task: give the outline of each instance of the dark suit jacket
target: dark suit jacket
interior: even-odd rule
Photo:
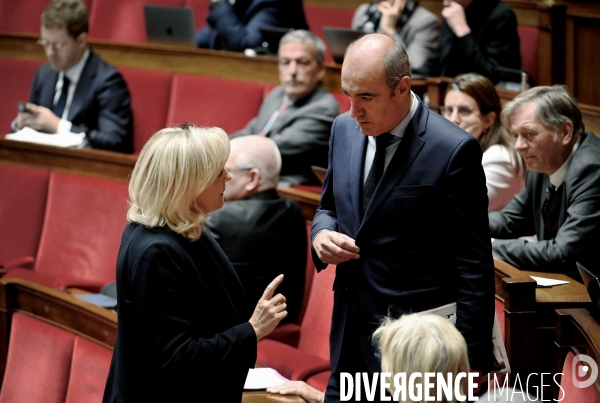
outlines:
[[[476,72],[489,78],[492,82],[497,83],[501,78],[501,74],[496,70],[498,66],[515,69],[520,69],[521,65],[520,50],[520,41],[517,30],[517,21],[514,11],[504,3],[498,0],[475,0],[465,11],[467,22],[472,32],[461,38],[456,37],[445,19],[442,21],[438,44],[424,68],[412,71],[416,73],[420,73],[430,76],[441,76],[454,77],[460,74],[471,72]]]
[[[251,313],[241,285],[231,264],[209,232],[205,231],[198,241],[192,242],[164,227],[150,229],[136,223],[129,223],[124,232],[117,262],[118,333],[103,402],[240,402],[248,369],[255,365],[257,346],[256,334],[248,321]]]
[[[284,281],[275,292],[286,296],[288,315],[282,323],[289,322],[296,323],[302,302],[305,282],[307,247],[306,225],[303,215],[296,203],[290,199],[279,197],[275,189],[271,189],[242,200],[227,201],[221,209],[211,214],[210,229],[219,244],[232,263],[243,286],[251,306],[255,306],[269,283],[279,274],[284,274]]]
[[[73,123],[72,132],[85,132],[90,147],[128,153],[133,151],[132,139],[133,127],[132,113],[130,105],[130,96],[127,86],[120,73],[112,66],[104,62],[95,53],[91,52],[83,70],[75,91],[67,119]],[[52,70],[49,64],[44,64],[36,72],[30,94],[30,102],[39,105],[52,109],[58,72]]]
[[[477,141],[457,126],[432,112],[419,101],[419,106],[378,186],[361,222],[360,213],[362,178],[366,139],[348,113],[339,116],[334,123],[330,143],[329,168],[325,179],[321,202],[312,225],[311,239],[322,229],[336,230],[353,238],[360,249],[360,259],[338,264],[334,288],[334,306],[331,333],[331,370],[336,372],[342,341],[349,300],[355,301],[363,357],[371,372],[380,371],[379,363],[374,357],[370,337],[382,317],[389,313],[396,316],[411,311],[422,311],[457,301],[457,327],[466,339],[472,367],[485,371],[491,364],[491,339],[494,314],[494,273],[487,221],[487,193],[483,169],[481,165],[482,151]],[[313,258],[319,270],[326,266],[314,253]]]
[[[527,173],[526,186],[502,211],[489,214],[491,236],[497,238],[493,243],[493,252],[497,257],[510,263],[523,270],[537,271],[560,272],[567,274],[575,279],[581,279],[574,262],[578,261],[596,274],[600,276],[600,263],[598,251],[598,242],[600,234],[600,141],[593,133],[588,132],[583,134],[578,148],[573,156],[564,181],[559,219],[559,231],[553,240],[544,240],[544,224],[541,214],[549,181],[548,175],[531,171]],[[529,242],[516,238],[537,234],[538,242]]]
[[[197,46],[202,48],[221,49],[236,51],[242,51],[247,48],[253,48],[261,45],[263,40],[260,28],[266,26],[299,29],[308,29],[301,0],[237,0],[233,6],[226,0],[212,5],[207,19],[208,26],[197,32]]]
[[[327,154],[329,137],[332,123],[339,113],[339,106],[336,100],[329,92],[319,85],[315,91],[308,96],[293,103],[280,114],[266,134],[270,138],[275,141],[282,156],[281,180],[289,184],[320,184],[311,170],[312,165],[327,167]],[[259,113],[245,128],[235,133],[233,137],[243,135],[256,134],[262,131],[266,124],[273,114],[282,104],[285,94],[282,86],[278,86],[271,91],[261,106]]]

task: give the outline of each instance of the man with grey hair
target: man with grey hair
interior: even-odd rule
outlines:
[[[269,137],[277,144],[282,157],[281,183],[286,185],[305,184],[320,184],[311,170],[312,165],[326,167],[329,136],[332,122],[339,113],[339,107],[335,98],[324,89],[321,83],[325,73],[324,63],[325,45],[321,39],[306,30],[295,30],[283,36],[279,46],[279,74],[281,85],[273,89],[262,104],[258,116],[251,120],[245,128],[232,136],[257,135]]]
[[[527,165],[526,187],[500,212],[490,213],[489,218],[491,235],[496,238],[492,245],[494,255],[524,270],[563,273],[581,281],[575,262],[579,262],[600,276],[600,261],[598,257],[597,242],[600,237],[600,140],[592,133],[585,131],[581,113],[575,101],[563,86],[543,86],[530,89],[522,93],[506,105],[501,120],[516,140],[515,148],[523,157]],[[517,238],[532,235],[537,236],[537,243]]]
[[[333,124],[329,162],[320,203],[311,228],[313,259],[318,270],[328,269],[329,264],[337,264],[330,341],[331,372],[324,402],[340,401],[341,373],[379,373],[381,368],[370,338],[379,322],[386,315],[400,316],[405,313],[423,311],[456,302],[456,327],[466,339],[471,367],[484,372],[490,369],[492,362],[492,331],[494,316],[494,275],[487,217],[488,198],[484,172],[481,164],[482,150],[475,138],[426,107],[411,90],[410,64],[405,50],[391,37],[380,34],[368,34],[357,40],[348,51],[341,70],[342,89],[349,97],[352,106],[349,112],[338,117]]]
[[[210,230],[232,263],[242,283],[251,306],[257,303],[269,283],[279,274],[284,274],[284,280],[277,290],[286,297],[288,315],[282,323],[297,321],[303,296],[306,265],[307,241],[306,225],[300,209],[291,199],[279,197],[276,191],[281,165],[281,156],[275,143],[268,138],[257,136],[247,136],[231,140],[231,151],[226,167],[232,178],[227,184],[224,196],[226,201],[223,208],[211,214]]]

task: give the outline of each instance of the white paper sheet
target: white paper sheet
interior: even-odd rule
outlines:
[[[534,276],[529,276],[537,282],[537,287],[550,287],[558,285],[568,284],[569,282],[570,281],[559,280],[540,277]]]
[[[74,147],[81,146],[84,142],[85,138],[83,133],[60,133],[52,134],[42,133],[28,127],[25,127],[18,132],[6,135],[6,139],[40,144],[57,146],[58,147]]]
[[[264,390],[270,387],[278,385],[288,381],[288,379],[284,377],[275,370],[271,368],[251,368],[247,376],[244,387],[244,390]]]

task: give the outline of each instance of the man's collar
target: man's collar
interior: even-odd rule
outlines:
[[[580,136],[575,143],[571,152],[569,156],[560,168],[550,176],[550,183],[557,188],[561,186],[564,182],[566,175],[574,154],[579,146],[581,138]]]
[[[402,137],[404,134],[417,109],[418,105],[418,101],[415,94],[411,91],[411,106],[407,114],[397,126],[390,130],[390,133],[397,137]]]

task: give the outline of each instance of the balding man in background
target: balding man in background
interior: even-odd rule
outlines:
[[[231,140],[231,151],[226,167],[232,177],[225,190],[225,206],[211,215],[210,230],[232,263],[245,290],[250,305],[256,304],[267,286],[276,275],[284,274],[284,280],[277,291],[286,296],[288,315],[283,322],[296,322],[303,297],[306,262],[307,238],[305,221],[299,208],[292,200],[279,197],[276,191],[281,165],[281,156],[275,143],[268,138],[257,136],[246,136]]]

